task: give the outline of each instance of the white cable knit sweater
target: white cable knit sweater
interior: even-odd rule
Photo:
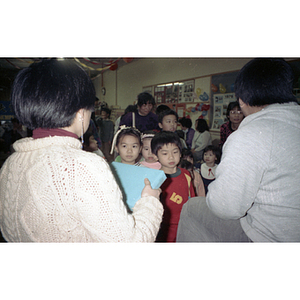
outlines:
[[[151,196],[141,198],[134,207],[132,214],[128,214],[122,199],[121,192],[105,160],[95,154],[81,150],[81,143],[76,138],[55,136],[37,139],[25,138],[17,141],[14,145],[15,152],[5,162],[0,173],[0,222],[2,234],[7,241],[18,242],[154,242],[162,219],[163,209],[159,200]]]

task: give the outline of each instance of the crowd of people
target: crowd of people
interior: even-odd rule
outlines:
[[[0,189],[7,191],[0,196],[0,222],[2,235],[7,242],[179,242],[223,242],[300,241],[300,191],[298,186],[300,170],[300,110],[292,91],[292,71],[287,63],[280,59],[254,59],[241,69],[235,83],[237,101],[229,103],[226,114],[227,120],[220,128],[220,145],[213,145],[207,120],[200,118],[196,120],[193,128],[192,120],[187,117],[179,118],[177,112],[165,105],[156,106],[153,96],[146,92],[138,94],[137,104],[128,106],[123,114],[115,123],[110,120],[111,111],[106,107],[101,108],[100,116],[94,116],[95,90],[89,77],[81,67],[75,64],[50,60],[44,60],[19,72],[13,85],[12,102],[18,123],[32,130],[32,135],[24,135],[13,142],[13,152],[4,163],[0,175]],[[145,179],[145,186],[132,211],[128,211],[119,187],[109,165],[113,161],[145,168],[151,168],[164,171],[166,179],[159,189],[152,189],[149,180]],[[282,82],[281,95],[274,86],[277,81]],[[51,92],[48,87],[51,80]]]

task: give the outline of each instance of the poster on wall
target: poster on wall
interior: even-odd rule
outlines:
[[[236,101],[235,93],[227,93],[223,94],[214,94],[213,97],[213,120],[211,129],[214,130],[218,131],[220,129],[221,125],[227,121],[226,119],[226,115],[228,104],[231,102]]]

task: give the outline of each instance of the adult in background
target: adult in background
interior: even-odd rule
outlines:
[[[224,145],[221,161],[216,170],[216,179],[209,185],[207,197],[190,199],[183,209],[178,231],[177,241],[203,241],[210,242],[219,241],[223,242],[227,241],[280,242],[300,242],[300,108],[293,93],[293,73],[289,64],[281,59],[253,59],[240,70],[235,83],[236,95],[245,118],[240,125],[238,130],[231,134]]]
[[[153,106],[154,108],[155,102],[154,97],[150,94],[146,92],[143,92],[138,95],[137,110],[136,112],[128,113],[123,117],[120,122],[120,126],[122,125],[131,126],[135,126],[141,132],[148,130],[155,130],[159,131],[158,120],[158,116],[152,112]]]
[[[219,145],[221,149],[222,148],[229,135],[236,130],[237,130],[244,117],[243,112],[242,112],[238,101],[233,101],[235,102],[230,102],[227,107],[226,116],[228,120],[227,122],[221,125],[220,130],[220,141]]]
[[[33,137],[17,140],[14,145],[15,152],[5,161],[0,173],[0,222],[2,234],[6,241],[17,242],[154,242],[162,219],[163,209],[159,199],[159,190],[152,190],[149,181],[145,180],[146,185],[141,194],[141,199],[134,205],[132,214],[128,214],[122,198],[122,194],[107,163],[102,157],[83,150],[79,137],[83,140],[83,136],[89,126],[95,100],[95,92],[93,84],[86,72],[74,62],[51,59],[42,61],[20,71],[17,75],[12,88],[12,105],[17,118],[24,126],[33,129]]]
[[[191,149],[192,145],[192,141],[195,133],[195,131],[192,127],[192,122],[190,118],[182,117],[184,118],[179,119],[179,121],[178,121],[181,126],[182,130],[184,133],[184,138],[189,149]]]

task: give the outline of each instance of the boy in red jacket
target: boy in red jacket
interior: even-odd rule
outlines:
[[[158,242],[176,242],[177,229],[181,211],[183,204],[187,202],[190,197],[194,197],[195,194],[190,174],[187,170],[178,167],[181,156],[182,145],[179,137],[176,133],[168,131],[163,131],[156,134],[151,141],[151,147],[152,153],[156,155],[162,167],[161,168],[166,174],[167,178],[161,187],[162,192],[161,195],[161,201],[164,207],[164,212],[162,224],[156,240]]]

